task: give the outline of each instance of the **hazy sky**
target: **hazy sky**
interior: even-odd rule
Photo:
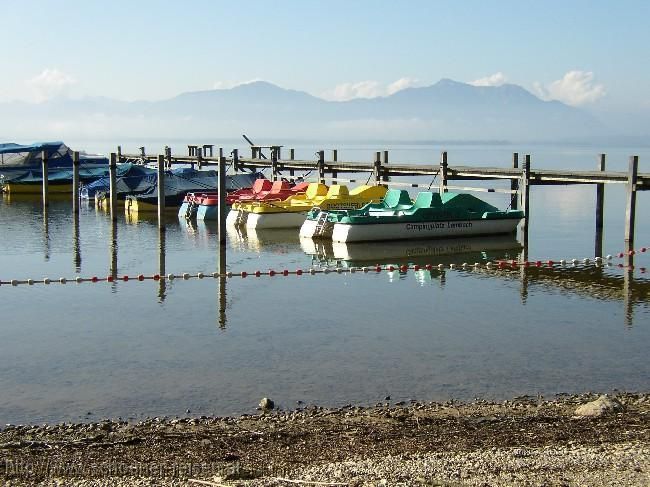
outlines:
[[[1,0],[0,47],[4,63],[0,80],[0,100],[21,99],[35,101],[62,94],[74,97],[103,96],[128,100],[168,98],[182,92],[223,87],[261,78],[285,87],[332,99],[386,94],[407,86],[430,85],[442,78],[491,84],[506,82],[519,84],[541,97],[558,99],[577,106],[626,110],[650,110],[650,28],[650,2],[646,1],[369,1],[303,1],[115,0]]]

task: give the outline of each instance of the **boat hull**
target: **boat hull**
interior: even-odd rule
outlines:
[[[501,234],[510,233],[516,230],[519,221],[516,217],[506,219],[488,219],[453,221],[444,221],[409,223],[348,224],[344,223],[335,223],[332,233],[332,241],[337,242],[348,242],[394,240],[403,240],[423,238],[438,238]]]
[[[196,216],[197,220],[218,220],[218,205],[199,205],[197,209]]]
[[[226,220],[226,225],[232,227],[242,226],[245,225],[248,213],[235,209],[231,209],[228,213]]]
[[[334,224],[333,222],[326,221],[319,230],[318,228],[318,224],[317,220],[310,219],[306,219],[300,228],[300,232],[299,233],[300,237],[309,238],[321,238],[330,239],[332,235]]]
[[[43,189],[42,182],[36,183],[13,183],[9,182],[2,185],[2,190],[7,193],[14,194],[42,194]],[[59,184],[50,182],[48,184],[48,193],[68,194],[72,194],[72,184],[68,183],[63,183]]]
[[[299,228],[305,220],[306,216],[306,213],[300,212],[277,212],[275,213],[248,213],[246,220],[246,229],[260,229],[283,228]]]

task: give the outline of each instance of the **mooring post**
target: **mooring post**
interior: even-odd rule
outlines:
[[[203,160],[203,148],[199,147],[197,147],[197,166],[199,170],[202,169],[203,165],[202,158]]]
[[[332,149],[332,161],[336,163],[338,159],[338,152],[335,148],[333,151]],[[332,178],[335,179],[336,179],[338,175],[338,170],[337,172],[336,168],[332,168]]]
[[[117,197],[116,176],[117,162],[116,164],[117,157],[117,153],[111,153],[109,163],[109,205],[111,217],[113,221],[117,221]]]
[[[158,211],[158,223],[159,229],[163,229],[165,226],[165,162],[165,156],[161,154],[157,158],[157,181]]]
[[[383,168],[385,169],[383,172],[382,181],[387,182],[388,182],[389,178],[388,173],[389,155],[389,151],[385,150],[383,153]]]
[[[251,157],[252,159],[256,159],[257,153],[257,148],[255,146],[251,146]]]
[[[219,158],[224,157],[224,151],[223,147],[219,147],[219,154],[218,152]],[[212,157],[212,152],[211,155]]]
[[[166,145],[165,150],[166,162],[167,168],[171,170],[172,168],[172,151],[171,147],[167,146]]]
[[[117,148],[117,164],[120,164],[122,161],[122,149],[120,145],[118,145]]]
[[[375,159],[373,165],[373,176],[374,174],[375,185],[379,185],[381,180],[382,167],[381,166],[381,153],[376,151],[375,155]]]
[[[224,252],[225,254],[226,236],[226,220],[227,216],[226,211],[226,157],[220,157],[218,165],[218,222],[219,232],[218,237],[220,246],[224,246]]]
[[[318,167],[319,181],[321,184],[325,184],[325,172],[324,155],[325,151],[324,150],[320,150],[319,152],[318,150]]]
[[[42,200],[43,206],[49,206],[49,185],[48,162],[48,157],[46,151],[42,151]]]
[[[635,227],[636,199],[638,166],[638,156],[631,156],[629,160],[629,168],[627,188],[627,197],[625,237],[626,254],[630,257],[630,251],[634,249]]]
[[[271,150],[271,161],[272,177],[272,181],[277,181],[278,179],[278,153],[276,147],[272,147]]]
[[[598,183],[596,186],[596,205],[595,212],[596,210],[595,225],[595,257],[602,257],[603,241],[604,203],[604,199],[605,183]],[[606,163],[606,154],[600,154],[599,159],[598,168],[601,172],[605,171]]]
[[[73,213],[78,214],[79,212],[79,168],[80,160],[78,151],[73,151],[73,184],[72,193]]]
[[[291,148],[289,153],[289,157],[291,161],[294,161],[295,159],[295,149]],[[290,177],[292,178],[292,182],[295,174],[295,171],[292,167],[289,171]]]
[[[447,186],[448,174],[448,170],[447,151],[442,151],[441,154],[439,172],[440,181],[439,184],[439,192],[444,193],[448,191]]]
[[[510,179],[510,188],[513,193],[511,193],[511,198],[510,207],[513,211],[518,209],[518,199],[519,183],[518,179]],[[512,165],[513,169],[518,169],[519,165],[519,159],[518,157],[519,155],[516,151],[512,156]]]
[[[524,247],[527,248],[528,240],[528,233],[530,213],[529,197],[530,195],[530,155],[526,154],[522,171],[522,175],[520,184],[521,206],[521,210],[525,213],[521,223],[522,238]]]
[[[144,158],[146,157],[146,154],[145,147],[143,146],[139,148],[141,153],[141,157]]]
[[[239,162],[238,149],[233,149],[232,154],[233,162],[233,166],[236,172],[240,171]]]

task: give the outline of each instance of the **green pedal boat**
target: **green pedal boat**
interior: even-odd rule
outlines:
[[[515,231],[518,223],[524,216],[523,211],[509,210],[502,211],[495,207],[470,194],[449,192],[440,194],[432,192],[420,192],[414,203],[406,190],[389,190],[380,204],[369,204],[357,210],[337,211],[323,211],[315,207],[309,214],[299,233],[303,237],[312,237],[330,238],[336,242],[395,240],[423,238],[464,237],[470,236],[504,234]]]

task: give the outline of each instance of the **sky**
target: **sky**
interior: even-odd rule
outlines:
[[[156,100],[168,98],[184,92],[229,87],[259,78],[286,88],[301,90],[330,100],[386,95],[405,87],[431,85],[443,78],[480,84],[517,83],[543,99],[556,99],[575,106],[621,112],[650,112],[650,30],[646,25],[650,15],[650,1],[485,1],[303,0],[248,1],[192,0],[177,1],[1,0],[2,22],[0,29],[0,50],[4,64],[0,81],[0,101],[17,100],[42,101],[55,96],[101,96],[125,100]]]

